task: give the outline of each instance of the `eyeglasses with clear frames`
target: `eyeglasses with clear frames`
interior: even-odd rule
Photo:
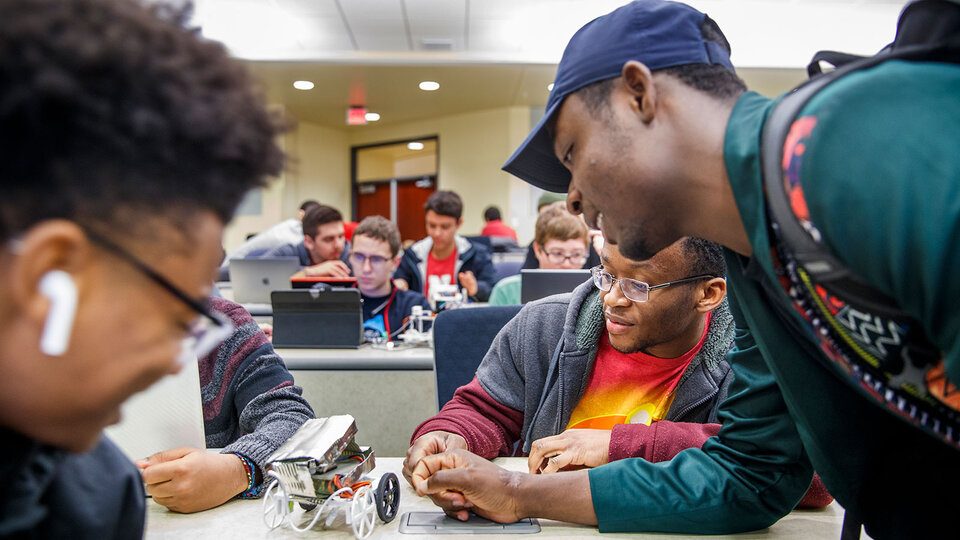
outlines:
[[[567,254],[561,251],[547,251],[546,255],[549,261],[553,264],[562,265],[568,260],[577,265],[583,265],[587,258],[587,254],[580,252],[576,252],[571,254]]]
[[[666,283],[655,285],[650,285],[642,281],[629,278],[617,278],[606,272],[601,266],[597,266],[590,269],[594,285],[602,291],[609,292],[615,283],[619,283],[621,291],[626,298],[634,302],[642,303],[648,300],[650,291],[664,288],[675,285],[705,279],[711,279],[719,276],[709,274],[703,274],[684,278]]]
[[[154,270],[123,248],[105,237],[86,229],[86,234],[92,242],[124,260],[154,282],[199,314],[188,326],[188,335],[181,341],[181,349],[178,360],[182,365],[206,355],[233,333],[234,326],[227,316],[210,310],[206,305],[192,298]]]

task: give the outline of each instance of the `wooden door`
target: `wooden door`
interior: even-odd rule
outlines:
[[[355,195],[357,214],[355,218],[358,222],[367,217],[377,215],[383,216],[389,219],[391,214],[390,203],[390,182],[371,182],[356,185],[356,191]]]
[[[417,180],[409,180],[397,182],[397,222],[401,235],[402,240],[418,240],[426,237],[424,206],[427,200],[436,190],[436,183],[435,178],[425,178]]]

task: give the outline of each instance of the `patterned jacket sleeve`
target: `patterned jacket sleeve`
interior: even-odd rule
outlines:
[[[222,299],[212,299],[212,308],[229,316],[235,327],[235,332],[210,355],[200,361],[203,402],[207,447],[223,447],[222,453],[238,453],[252,460],[261,471],[266,459],[307,420],[314,417],[314,412],[302,395],[302,389],[294,384],[294,379],[258,325],[241,306]]]

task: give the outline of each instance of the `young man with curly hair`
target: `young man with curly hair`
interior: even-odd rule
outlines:
[[[140,473],[100,432],[119,419],[122,401],[166,375],[180,370],[186,359],[205,355],[230,328],[230,323],[206,305],[220,260],[223,229],[246,192],[282,171],[283,155],[275,142],[283,127],[268,111],[245,69],[219,44],[201,38],[197,30],[185,27],[189,14],[178,9],[123,0],[0,0],[0,141],[6,154],[0,165],[0,361],[0,473],[5,485],[0,497],[0,537],[79,538],[141,538],[144,524],[144,495]]]

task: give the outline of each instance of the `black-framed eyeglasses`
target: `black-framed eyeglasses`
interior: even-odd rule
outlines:
[[[650,291],[665,288],[674,285],[705,279],[711,279],[719,276],[708,274],[703,274],[684,278],[656,285],[650,285],[642,281],[629,278],[617,278],[607,272],[601,266],[597,266],[590,269],[594,285],[602,291],[609,292],[615,283],[619,283],[621,291],[626,298],[634,302],[642,303],[648,300]]]
[[[148,265],[120,246],[107,238],[93,231],[85,230],[87,237],[95,244],[124,260],[155,283],[192,309],[199,316],[188,325],[188,336],[182,341],[180,361],[184,362],[205,356],[224,340],[232,334],[234,327],[231,321],[224,315],[210,310],[208,306],[192,298]]]
[[[587,258],[587,254],[580,252],[576,252],[571,254],[567,254],[562,251],[548,251],[545,252],[548,259],[551,263],[559,265],[563,264],[568,260],[577,265],[583,265]]]

